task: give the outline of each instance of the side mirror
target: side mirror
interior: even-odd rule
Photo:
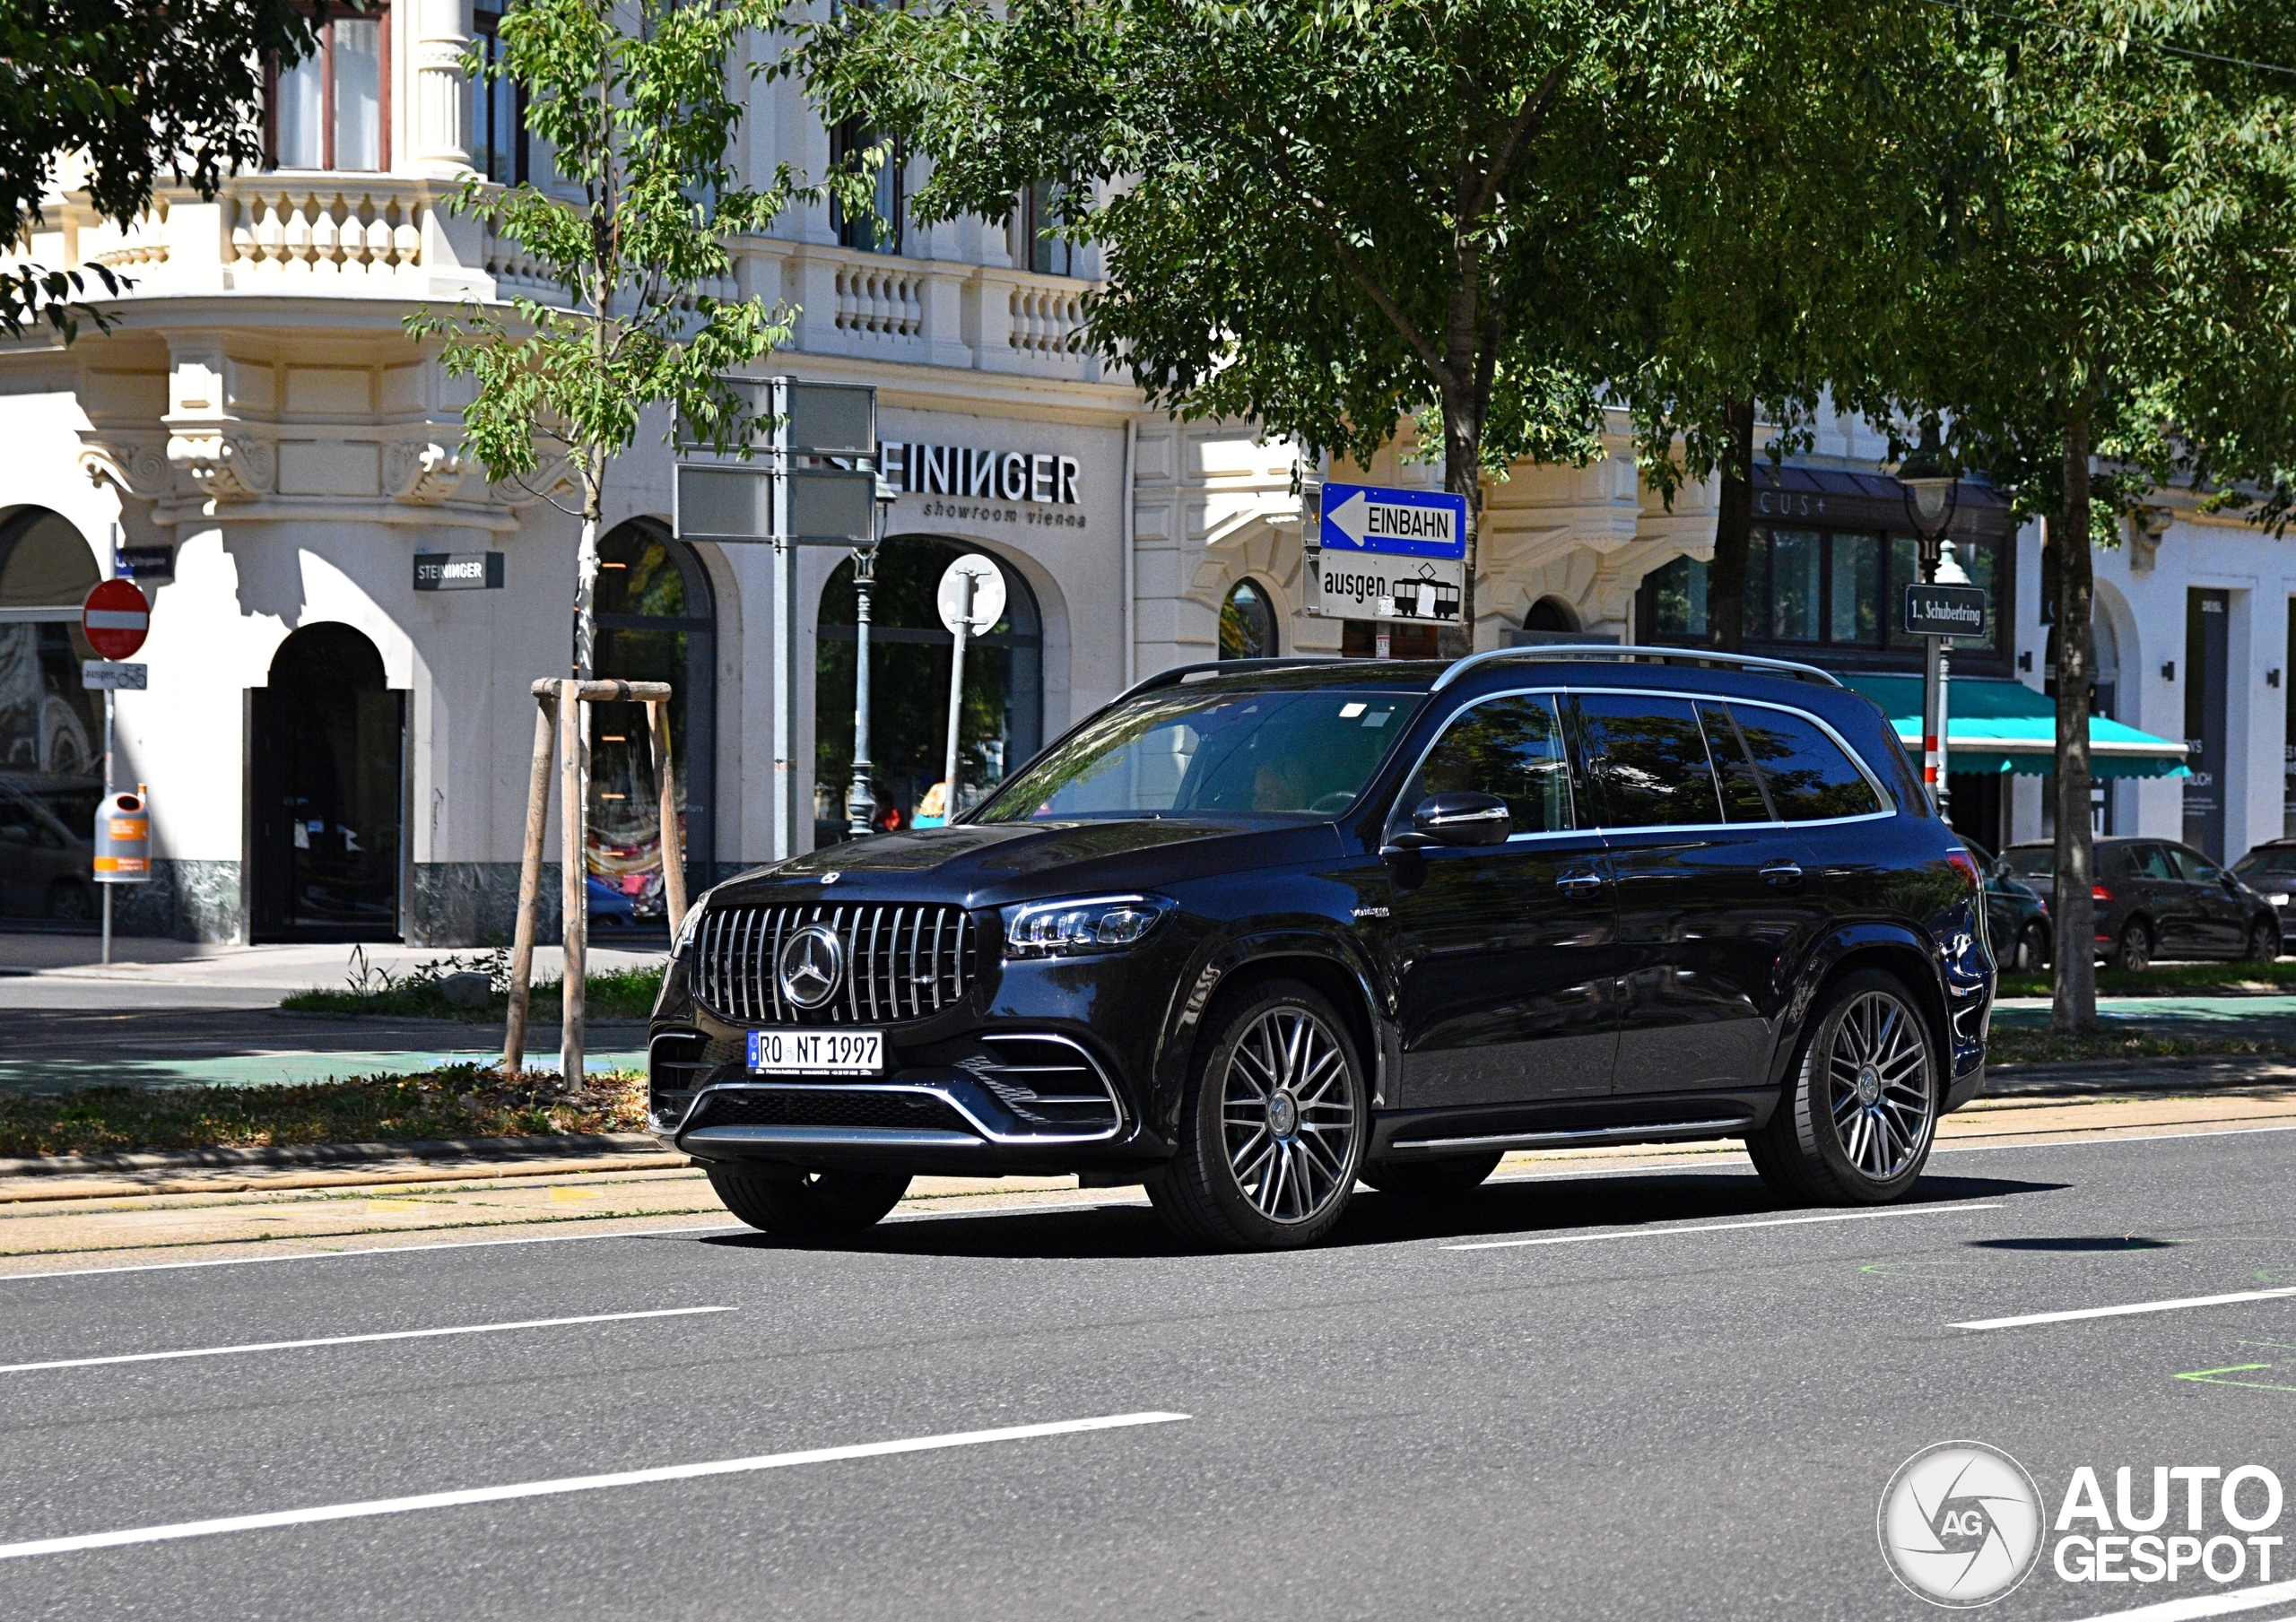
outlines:
[[[1493,795],[1470,791],[1451,791],[1426,796],[1412,813],[1413,828],[1426,843],[1457,846],[1486,846],[1502,844],[1512,835],[1511,815],[1504,801]]]

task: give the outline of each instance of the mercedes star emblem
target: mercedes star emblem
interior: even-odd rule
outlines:
[[[826,925],[810,924],[791,934],[780,951],[777,964],[778,985],[784,996],[799,1008],[810,1010],[821,1007],[833,998],[842,977],[845,952],[838,935]]]

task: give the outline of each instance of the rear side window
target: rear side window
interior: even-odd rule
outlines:
[[[1874,790],[1843,751],[1813,720],[1787,712],[1738,704],[1732,710],[1750,750],[1761,768],[1771,802],[1779,818],[1787,821],[1808,821],[1869,814],[1883,809]]]
[[[1583,694],[1577,702],[1587,724],[1587,745],[1591,765],[1602,785],[1604,826],[1617,828],[1676,825],[1712,825],[1723,821],[1718,787],[1693,706],[1685,699],[1621,694]]]
[[[1426,795],[1452,791],[1470,791],[1495,795],[1508,803],[1515,834],[1565,831],[1575,826],[1566,750],[1552,698],[1539,695],[1517,695],[1483,701],[1455,717],[1426,759],[1400,808],[1405,816]]]
[[[2161,881],[2179,882],[2179,876],[2165,848],[2156,845],[2146,845],[2129,848],[2129,859],[2133,877]]]
[[[1726,707],[1701,702],[1698,708],[1711,759],[1718,779],[1726,820],[1732,823],[1765,822],[1776,820],[1766,795],[1760,774]]]

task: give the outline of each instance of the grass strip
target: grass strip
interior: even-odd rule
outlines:
[[[562,1094],[547,1086],[505,1084],[492,1069],[473,1063],[420,1073],[286,1087],[219,1087],[159,1089],[95,1088],[48,1095],[0,1095],[0,1157],[126,1152],[643,1131],[645,1079],[633,1073],[592,1076],[579,1091]]]
[[[2159,965],[2137,973],[2105,968],[2099,971],[2095,979],[2100,995],[2165,995],[2184,993],[2277,992],[2296,989],[2296,957],[2269,961],[2197,962]],[[2006,972],[2000,975],[1998,995],[2022,997],[2052,995],[2053,982],[2048,970],[2023,974]]]
[[[452,1019],[477,1023],[500,1023],[508,1017],[507,973],[489,976],[493,983],[487,1001],[474,1007],[449,1002],[441,988],[448,973],[417,972],[400,978],[370,976],[364,988],[350,983],[343,989],[316,988],[287,996],[280,1004],[283,1010],[299,1012]],[[647,1019],[659,993],[663,974],[659,968],[633,968],[598,972],[587,976],[587,1014],[593,1019],[632,1020]],[[562,1013],[562,981],[535,983],[531,991],[529,1018],[538,1023],[556,1022]]]
[[[2186,1036],[2131,1035],[2121,1031],[2063,1034],[2047,1030],[2007,1030],[1996,1028],[1987,1044],[1988,1064],[2222,1055],[2292,1056],[2289,1042],[2252,1036],[2205,1033]]]

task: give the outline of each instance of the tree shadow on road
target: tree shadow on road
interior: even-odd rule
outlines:
[[[1834,1215],[1842,1208],[1797,1205],[1776,1199],[1752,1174],[1718,1171],[1500,1181],[1432,1203],[1360,1189],[1334,1234],[1308,1253],[1444,1239],[1473,1242],[1517,1240],[1596,1230],[1609,1232],[1671,1224]],[[1207,1254],[1171,1236],[1145,1201],[1129,1191],[1109,1191],[1108,1203],[916,1216],[890,1221],[848,1239],[806,1244],[764,1234],[714,1235],[695,1242],[721,1249],[812,1250],[846,1253],[1015,1260],[1115,1260],[1195,1257]],[[1924,1179],[1911,1198],[1891,1209],[1983,1201],[2063,1188],[2063,1184],[1999,1178],[1935,1176]]]

